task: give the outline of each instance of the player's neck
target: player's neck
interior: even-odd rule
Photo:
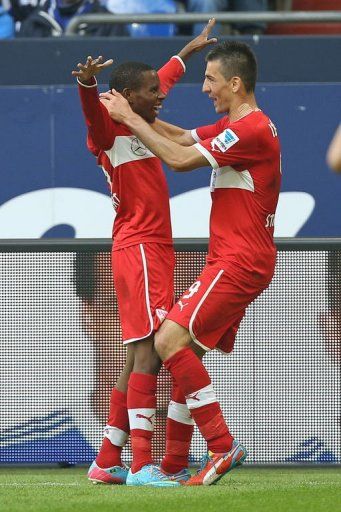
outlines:
[[[232,105],[228,113],[229,120],[232,122],[238,121],[238,120],[255,111],[259,110],[254,97],[250,98],[248,98],[242,101],[237,102],[235,105]]]

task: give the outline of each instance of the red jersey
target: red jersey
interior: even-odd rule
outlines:
[[[97,162],[102,168],[109,184],[113,205],[116,212],[113,228],[113,251],[139,243],[152,242],[172,244],[172,237],[170,215],[168,187],[160,160],[140,142],[138,138],[124,125],[113,121],[99,99],[96,80],[92,86],[85,86],[79,83],[79,90],[83,111],[88,129],[87,145],[89,149],[97,158]],[[158,72],[162,92],[166,94],[184,73],[184,64],[180,58],[172,57]]]
[[[276,128],[268,117],[258,109],[234,122],[230,122],[227,116],[221,119],[215,124],[192,130],[193,137],[198,141],[195,146],[207,159],[213,168],[211,182],[212,206],[210,220],[210,237],[208,262],[233,262],[244,269],[252,272],[265,282],[271,278],[274,270],[276,253],[273,237],[275,213],[280,189],[281,175],[280,146]]]

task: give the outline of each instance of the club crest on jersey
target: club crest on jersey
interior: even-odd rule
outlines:
[[[156,314],[160,321],[161,322],[163,322],[166,317],[168,313],[169,312],[162,308],[157,308],[156,310]]]
[[[211,141],[211,147],[213,151],[218,151],[225,152],[236,143],[240,140],[239,139],[237,135],[230,129],[226,129]]]
[[[137,137],[134,137],[131,142],[131,150],[135,155],[140,156],[145,156],[147,152],[147,149]]]

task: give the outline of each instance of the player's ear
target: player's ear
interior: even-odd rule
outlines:
[[[124,88],[122,92],[121,93],[122,95],[129,103],[133,103],[133,99],[134,91],[132,89],[128,88]]]
[[[237,77],[232,77],[231,81],[232,89],[233,93],[237,93],[240,90],[241,82],[240,78],[236,76]]]

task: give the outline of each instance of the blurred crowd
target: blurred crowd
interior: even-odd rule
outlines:
[[[183,0],[179,1],[171,0],[106,0],[0,0],[0,39],[7,39],[18,37],[47,37],[62,36],[71,19],[78,15],[94,13],[120,14],[183,13],[215,13],[235,11],[240,12],[255,11],[262,12],[274,8],[275,0]],[[90,24],[82,23],[77,30],[78,35],[93,36],[122,36],[142,37],[188,35],[198,34],[202,28],[202,24],[189,25],[175,24],[144,24],[136,23],[128,25],[116,24]],[[262,34],[266,28],[264,23],[248,23],[228,26],[217,24],[216,33],[253,34]]]

